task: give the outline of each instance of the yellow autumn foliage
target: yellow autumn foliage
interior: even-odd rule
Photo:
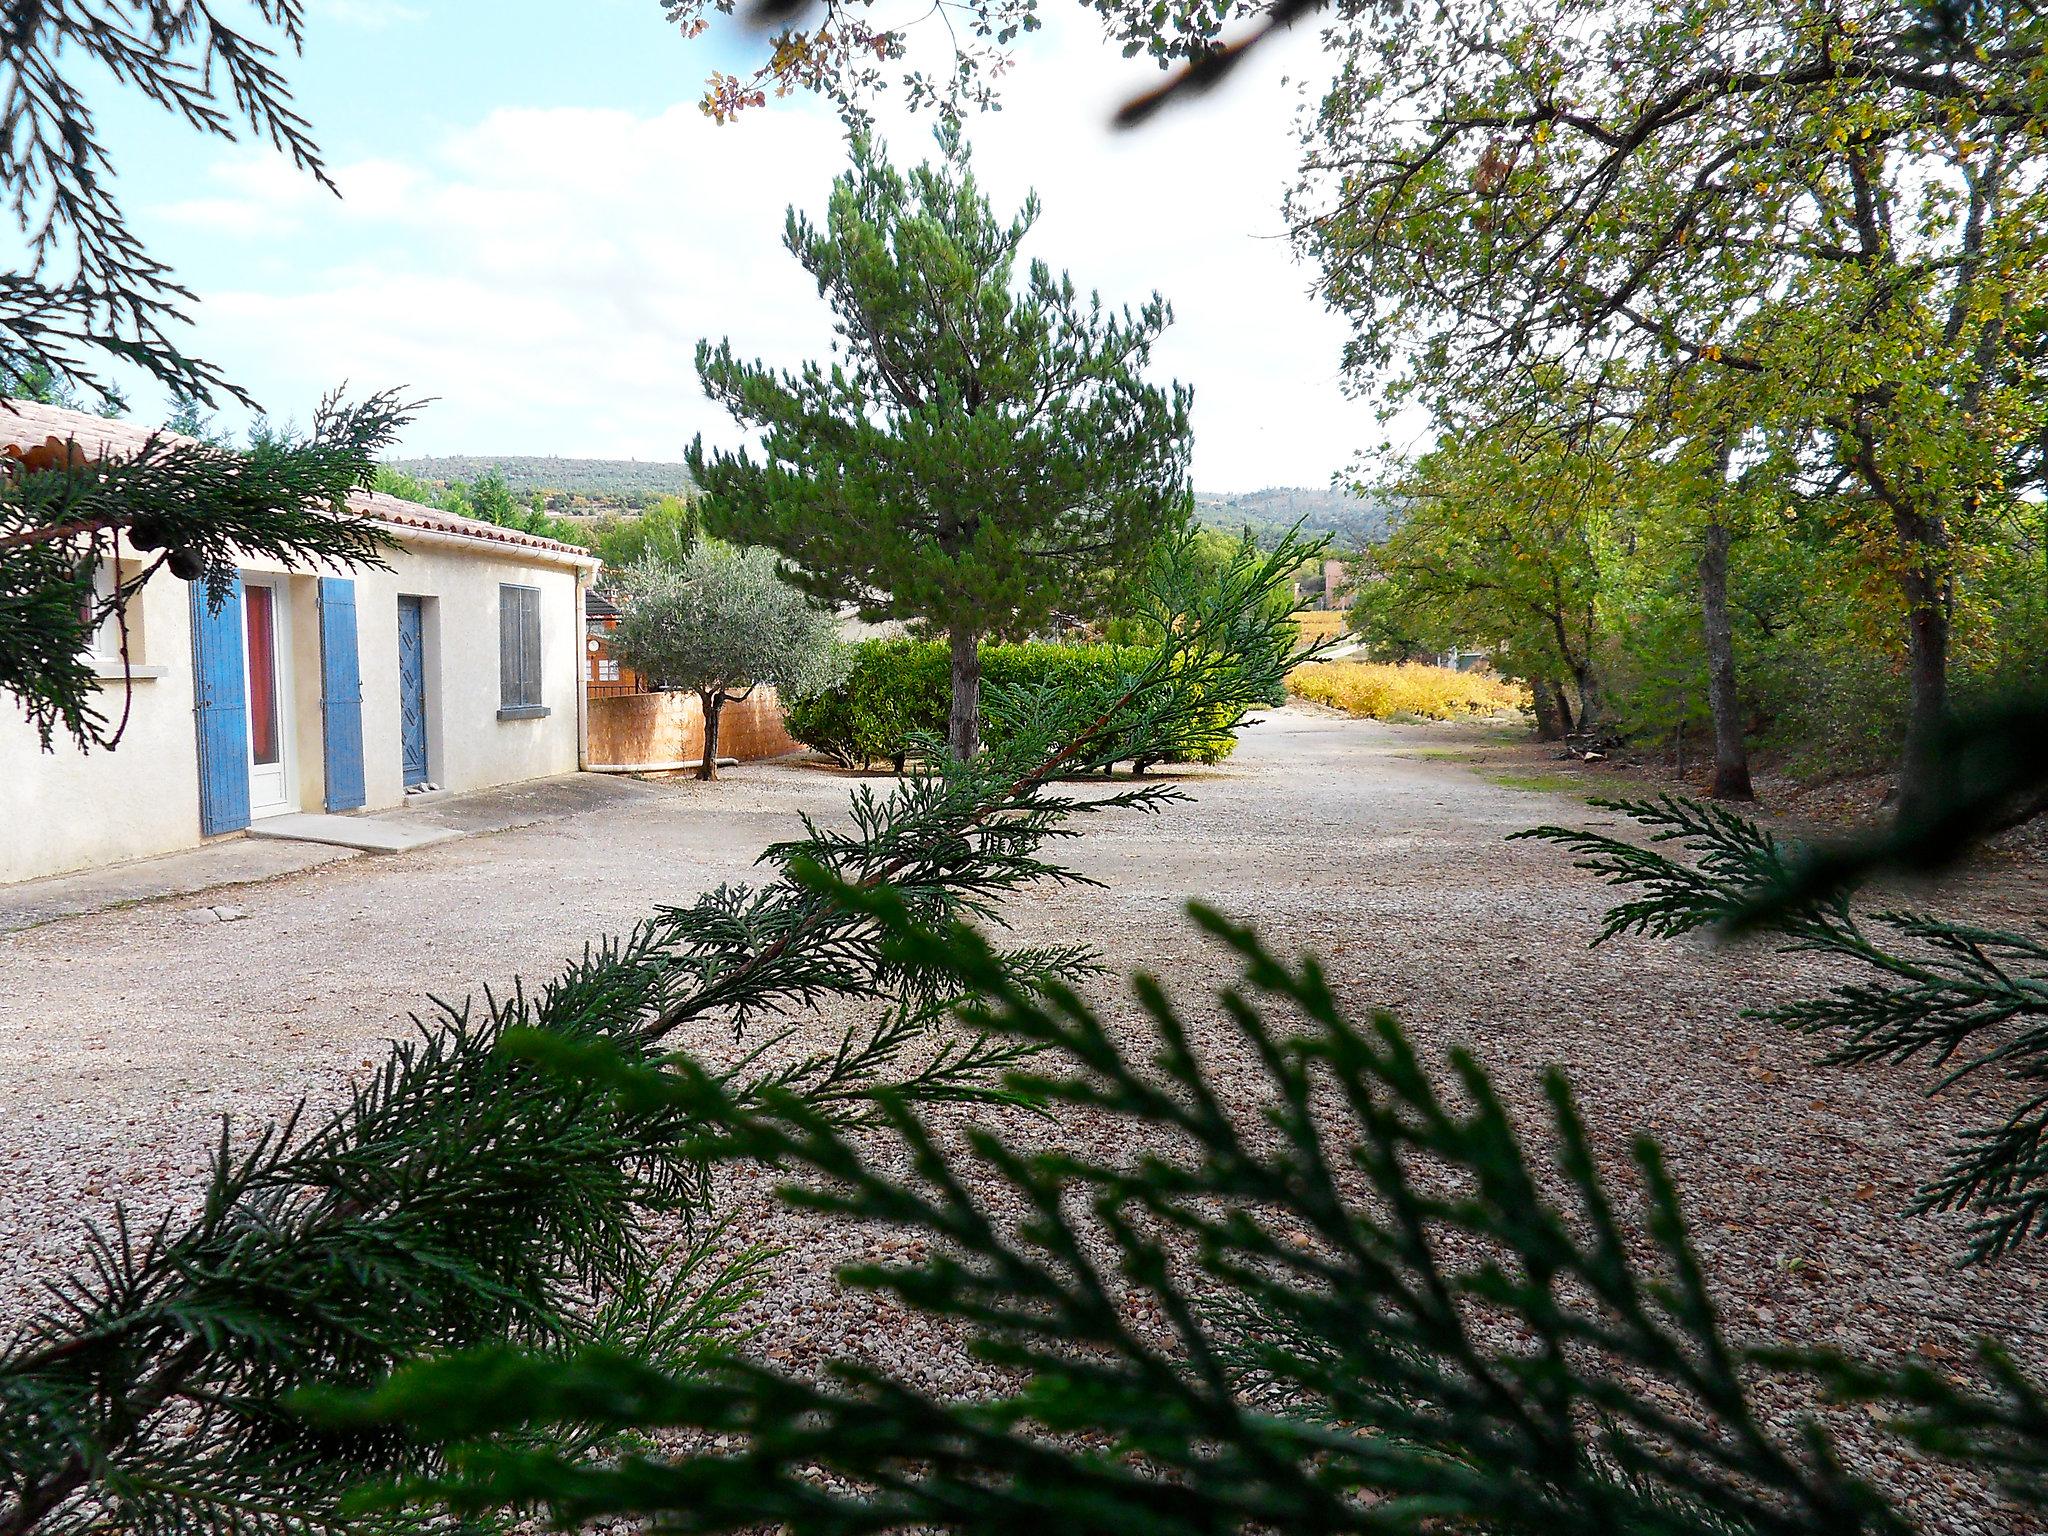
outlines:
[[[1392,664],[1337,661],[1307,663],[1289,673],[1288,691],[1302,699],[1341,709],[1354,716],[1384,720],[1405,716],[1435,719],[1450,719],[1527,708],[1532,703],[1527,688],[1490,675],[1416,663]]]
[[[1349,615],[1339,610],[1302,609],[1292,613],[1291,619],[1298,629],[1301,643],[1305,647],[1310,644],[1340,639],[1346,632]]]

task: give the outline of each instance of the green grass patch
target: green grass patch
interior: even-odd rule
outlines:
[[[1525,792],[1574,794],[1583,796],[1586,786],[1584,780],[1578,776],[1553,773],[1490,773],[1481,776],[1499,787]]]
[[[1479,760],[1483,754],[1469,749],[1424,748],[1398,754],[1409,760],[1432,761],[1467,762]]]

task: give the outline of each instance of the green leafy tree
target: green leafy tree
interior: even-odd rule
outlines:
[[[835,681],[841,662],[834,620],[781,577],[773,552],[699,540],[676,565],[649,560],[628,569],[617,590],[621,613],[610,642],[619,659],[658,686],[696,692],[702,709],[703,745],[698,778],[716,779],[722,711],[727,704],[747,698],[758,686],[772,685],[795,699],[810,695]]]
[[[640,515],[625,517],[601,517],[592,528],[591,547],[607,568],[618,572],[650,559],[672,564],[680,562],[699,536],[698,516],[691,501],[675,495],[658,496]]]
[[[1536,453],[1519,454],[1497,437],[1449,438],[1415,464],[1397,483],[1405,508],[1400,525],[1368,555],[1351,624],[1375,649],[1398,658],[1467,644],[1498,650],[1504,671],[1531,684],[1541,734],[1600,733],[1610,728],[1599,607],[1609,533],[1620,499],[1615,464],[1600,453],[1550,446]]]
[[[388,464],[376,467],[376,488],[386,493],[460,516],[472,518],[576,546],[586,543],[585,530],[575,522],[546,512],[545,498],[537,492],[522,503],[501,470],[489,468],[474,481],[432,482]]]
[[[1137,312],[1114,313],[1036,260],[1018,283],[1018,250],[1038,215],[1035,197],[1009,222],[999,220],[973,177],[964,136],[942,129],[940,161],[900,173],[871,138],[855,138],[852,167],[835,182],[822,231],[792,209],[785,241],[835,312],[843,358],[790,373],[736,360],[728,343],[699,345],[698,370],[708,394],[761,436],[761,452],[706,452],[700,438],[686,455],[709,531],[780,551],[796,581],[824,601],[854,604],[867,618],[919,620],[948,636],[952,658],[951,750],[964,759],[977,747],[980,638],[1018,638],[1079,603],[1105,573],[1139,561],[1148,547],[1187,516],[1188,391],[1153,387],[1140,377],[1170,311],[1156,294]]]
[[[467,515],[502,526],[520,528],[528,516],[528,510],[519,503],[502,473],[493,469],[467,487]]]
[[[2011,448],[2039,436],[2043,409],[2032,331],[2009,321],[2039,309],[2048,275],[2048,213],[2037,192],[2048,163],[2040,70],[2043,20],[2032,6],[1974,10],[1973,44],[1930,62],[1923,28],[1886,0],[1840,6],[1829,0],[1686,0],[1646,20],[1622,9],[1583,14],[1528,0],[1362,16],[1345,37],[1341,83],[1323,101],[1294,222],[1332,302],[1355,320],[1350,359],[1361,378],[1398,364],[1404,386],[1455,420],[1549,371],[1631,413],[1644,378],[1682,362],[1704,387],[1740,386],[1748,417],[1797,433],[1809,478],[1834,487],[1842,532],[1882,578],[1906,658],[1901,803],[1908,809],[1931,792],[1927,753],[1948,711],[1960,551],[1992,533],[2000,508],[2025,489]]]
[[[1697,720],[1704,723],[1715,799],[1753,799],[1749,749],[1755,689],[1745,690],[1742,653],[1750,649],[1738,605],[1758,592],[1751,568],[1781,558],[1776,512],[1793,510],[1796,456],[1787,446],[1797,429],[1773,429],[1767,406],[1759,423],[1745,375],[1725,375],[1687,362],[1645,382],[1641,407],[1620,433],[1623,524],[1603,565],[1602,621],[1620,658],[1616,717],[1638,733],[1674,741],[1682,758],[1687,729]]]
[[[435,489],[426,482],[413,475],[384,464],[378,464],[373,471],[372,488],[379,492],[422,505],[435,505]]]

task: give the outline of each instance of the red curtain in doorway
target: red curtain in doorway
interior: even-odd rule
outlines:
[[[249,680],[248,703],[252,762],[260,766],[280,762],[277,709],[274,595],[269,587],[250,584],[244,589]]]

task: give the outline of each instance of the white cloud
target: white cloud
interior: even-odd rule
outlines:
[[[279,239],[302,231],[307,215],[321,199],[332,201],[334,196],[279,153],[259,148],[240,151],[207,167],[205,179],[217,189],[214,194],[161,205],[158,213],[175,224],[239,239]]]
[[[422,9],[399,0],[312,0],[310,10],[316,20],[325,19],[367,30],[382,30],[423,20],[425,13]]]
[[[505,108],[424,148],[419,157],[339,166],[340,204],[275,161],[243,157],[218,168],[219,195],[168,210],[267,249],[266,277],[226,291],[203,282],[199,345],[271,401],[306,401],[343,376],[362,387],[398,382],[440,398],[411,436],[413,450],[675,457],[695,433],[730,442],[739,432],[699,394],[692,361],[699,338],[730,336],[737,351],[793,365],[824,351],[830,322],[807,276],[779,245],[788,202],[818,212],[844,154],[836,123],[811,108],[781,103],[722,130],[684,103],[651,118],[617,110]],[[1370,414],[1340,398],[1335,381],[1343,327],[1306,297],[1309,275],[1289,261],[1277,205],[1293,161],[1288,98],[1267,74],[1131,135],[1104,126],[1114,101],[1149,77],[1097,47],[1085,67],[1021,65],[1008,79],[1005,110],[973,124],[978,169],[999,205],[1013,205],[1035,184],[1046,207],[1032,249],[1119,305],[1163,291],[1178,317],[1156,354],[1157,371],[1196,385],[1196,482],[1212,490],[1322,481],[1372,434]],[[924,151],[931,125],[924,118],[884,122],[899,159]]]

